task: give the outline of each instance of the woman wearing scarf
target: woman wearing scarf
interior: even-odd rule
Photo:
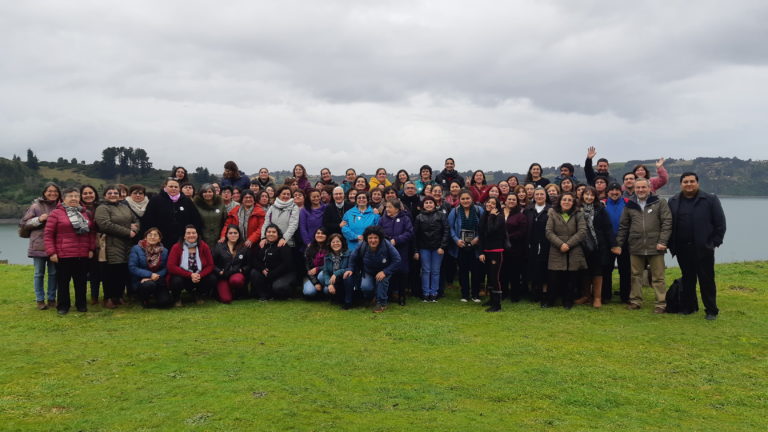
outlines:
[[[152,297],[156,298],[156,305],[161,308],[168,307],[172,304],[172,298],[166,283],[168,250],[161,243],[162,235],[157,228],[152,227],[145,232],[144,237],[131,249],[128,262],[128,266],[132,281],[132,286],[141,302],[143,307],[148,308]]]
[[[569,191],[561,194],[555,207],[549,209],[547,222],[545,230],[546,236],[550,243],[550,249],[548,261],[548,268],[551,280],[547,294],[547,300],[543,307],[551,307],[558,296],[562,297],[563,308],[569,309],[573,306],[579,280],[579,272],[587,267],[581,244],[586,234],[586,226],[583,216],[577,207],[575,195]]]
[[[87,279],[90,285],[91,300],[91,304],[95,305],[99,303],[99,295],[100,287],[103,281],[103,272],[102,265],[99,261],[99,250],[100,248],[98,232],[96,232],[97,242],[96,249],[93,256],[89,261],[88,272]],[[85,184],[80,186],[79,190],[80,194],[80,204],[86,211],[86,213],[91,220],[94,220],[95,211],[100,203],[100,197],[95,187],[89,184]],[[97,227],[93,228],[98,231]]]
[[[294,236],[299,224],[299,210],[293,202],[291,190],[287,187],[283,187],[278,190],[274,204],[270,207],[265,216],[265,222],[262,228],[260,246],[263,248],[267,242],[265,238],[266,230],[267,226],[273,224],[279,227],[282,233],[282,237],[279,241],[279,247],[286,245],[290,247],[294,247]]]
[[[168,178],[164,183],[162,191],[149,200],[144,216],[146,227],[157,227],[161,232],[164,246],[169,249],[183,236],[187,225],[193,225],[198,231],[202,230],[202,221],[198,212],[192,201],[187,197],[180,193],[180,184],[175,178]]]
[[[203,297],[209,295],[216,283],[216,277],[213,273],[214,269],[214,263],[210,248],[200,238],[197,228],[193,225],[187,225],[185,229],[183,238],[172,246],[168,256],[168,273],[169,285],[177,308],[182,306],[181,293],[184,289],[192,294],[197,304],[203,304]]]
[[[461,302],[471,301],[479,303],[479,288],[483,278],[483,269],[478,257],[478,250],[477,246],[479,242],[478,232],[480,219],[484,213],[482,208],[474,204],[472,193],[464,188],[459,195],[460,205],[452,210],[448,218],[452,241],[448,251],[451,256],[457,259],[459,278],[461,289]],[[470,284],[470,272],[472,284]]]
[[[84,208],[80,206],[80,192],[74,188],[67,188],[62,192],[63,200],[49,216],[45,224],[44,239],[46,253],[52,262],[57,263],[57,296],[58,300],[57,309],[60,315],[67,314],[71,306],[69,287],[69,281],[73,281],[75,292],[75,304],[78,312],[87,312],[86,290],[87,286],[88,261],[93,255],[96,244],[96,239],[93,221],[88,216]]]
[[[255,194],[250,189],[243,192],[241,199],[241,204],[230,211],[224,224],[225,228],[221,230],[219,242],[222,243],[226,241],[226,230],[229,225],[233,225],[238,226],[246,247],[249,248],[256,244],[258,244],[261,238],[262,227],[265,219],[265,211],[260,205],[256,204]]]
[[[212,185],[207,183],[202,185],[197,195],[193,201],[200,215],[204,228],[202,232],[202,238],[212,250],[220,238],[220,234],[227,217],[227,213],[223,204],[220,196],[216,195]]]
[[[124,289],[128,281],[128,255],[134,238],[138,230],[138,220],[125,202],[120,200],[120,192],[116,185],[108,185],[104,192],[104,201],[97,208],[95,214],[95,221],[98,228],[103,237],[103,245],[99,252],[99,261],[105,263],[104,280],[104,308],[113,309],[123,302],[122,298]]]
[[[136,184],[129,187],[129,196],[125,201],[134,215],[139,222],[140,232],[143,232],[146,226],[144,220],[144,216],[149,200],[146,196],[146,188],[142,185]],[[138,236],[134,240],[142,237]]]
[[[244,246],[244,241],[239,227],[233,224],[226,227],[226,239],[224,242],[216,243],[213,252],[215,271],[218,280],[217,285],[217,291],[219,299],[222,303],[230,304],[234,296],[245,297],[245,289],[250,271],[249,266],[249,253],[250,249]]]
[[[49,258],[45,251],[44,236],[44,229],[50,214],[54,211],[61,200],[61,189],[54,183],[47,183],[44,187],[41,196],[34,201],[20,221],[20,228],[21,234],[29,238],[28,256],[33,259],[34,267],[33,283],[38,309],[43,310],[55,307],[56,293],[56,266]],[[48,271],[48,286],[47,297],[48,303],[46,304],[46,293],[44,289],[44,279],[46,267]]]
[[[593,307],[598,308],[602,306],[602,286],[605,267],[612,264],[610,249],[616,246],[616,239],[612,232],[612,224],[603,204],[597,199],[598,193],[595,187],[587,186],[582,195],[581,207],[587,227],[586,237],[582,245],[586,256],[588,270],[583,281],[582,297],[574,303],[579,304],[587,303],[592,298]]]

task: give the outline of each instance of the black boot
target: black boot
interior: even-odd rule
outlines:
[[[497,312],[501,310],[501,293],[499,292],[491,292],[491,306],[486,309],[486,312]]]

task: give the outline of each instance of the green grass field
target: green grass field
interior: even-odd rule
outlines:
[[[405,307],[393,305],[383,314],[373,315],[368,308],[343,311],[326,303],[297,300],[263,303],[247,300],[229,306],[213,303],[170,310],[142,310],[139,306],[106,311],[97,306],[84,315],[74,311],[62,318],[53,311],[36,311],[31,285],[32,267],[0,265],[1,309],[0,430],[111,431],[170,430],[353,431],[763,431],[768,429],[768,262],[718,265],[720,319],[711,322],[703,319],[703,311],[691,316],[653,315],[650,289],[645,309],[630,312],[614,302],[597,311],[589,306],[543,310],[531,303],[505,304],[502,314],[485,314],[479,305],[458,303],[455,289],[437,305],[412,301]],[[677,268],[668,270],[668,281],[678,276]]]

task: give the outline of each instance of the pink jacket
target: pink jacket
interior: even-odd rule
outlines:
[[[94,223],[84,210],[80,213],[88,220],[88,224],[90,231],[86,234],[76,234],[61,203],[50,214],[46,223],[44,235],[45,250],[48,257],[55,254],[60,258],[87,258],[90,252],[95,250],[96,246],[96,232]]]
[[[657,170],[657,176],[650,178],[651,192],[654,192],[666,185],[669,177],[667,172],[663,165],[660,165]]]

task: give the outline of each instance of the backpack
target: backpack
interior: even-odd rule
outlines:
[[[669,287],[667,291],[667,313],[676,313],[680,312],[680,307],[683,303],[683,282],[679,279],[675,279]]]

